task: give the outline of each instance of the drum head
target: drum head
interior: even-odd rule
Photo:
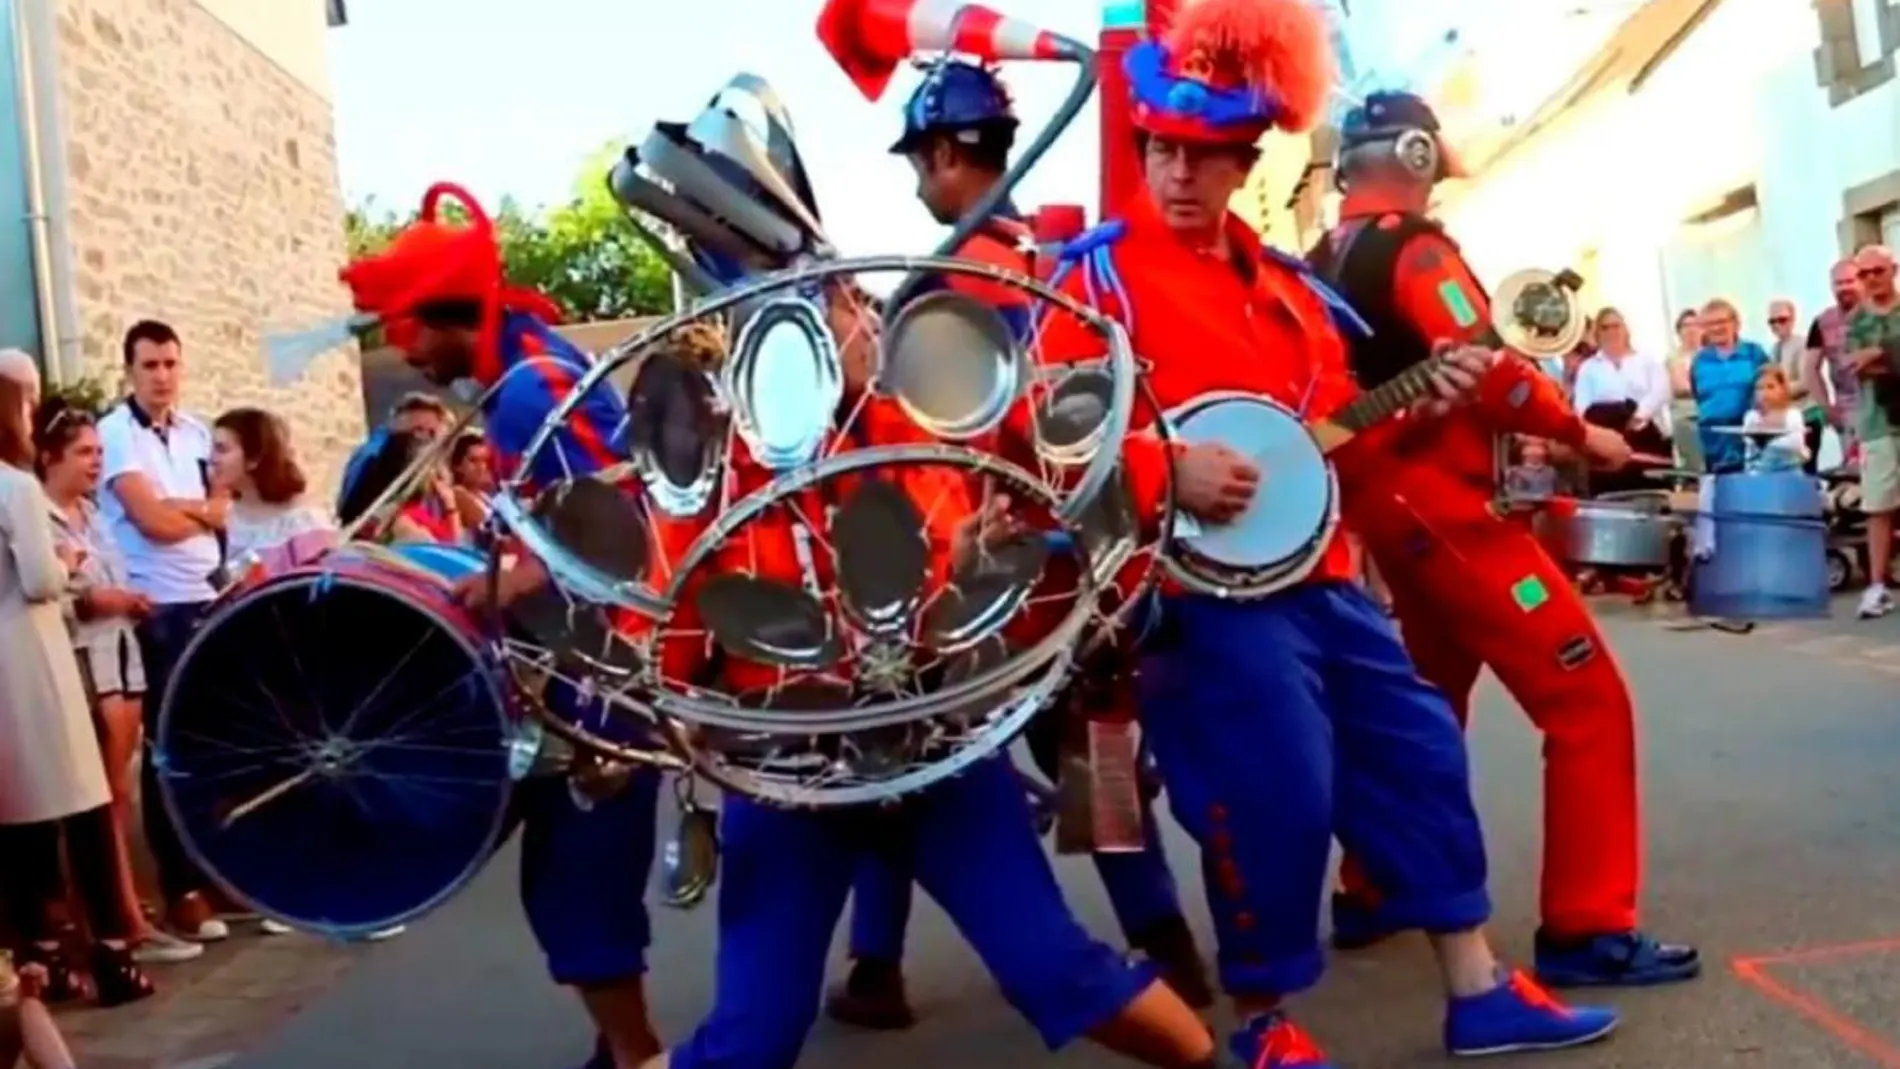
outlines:
[[[842,655],[843,646],[822,604],[803,589],[781,582],[751,576],[727,573],[709,577],[697,595],[697,605],[705,626],[726,652],[742,659],[795,670],[816,670],[834,665]]]
[[[924,533],[924,518],[906,493],[889,481],[873,478],[865,479],[830,522],[840,599],[856,624],[868,635],[881,636],[902,633],[914,617],[928,574],[928,547]]]
[[[557,484],[539,494],[532,513],[543,523],[552,539],[577,561],[614,580],[637,582],[645,577],[649,563],[647,518],[638,496],[595,478],[581,478]]]
[[[1176,424],[1176,435],[1186,443],[1218,442],[1231,447],[1258,466],[1262,474],[1261,486],[1247,508],[1226,525],[1192,522],[1189,535],[1179,537],[1193,553],[1234,568],[1262,568],[1301,556],[1325,527],[1334,508],[1334,487],[1328,465],[1304,425],[1286,409],[1251,398],[1226,398],[1209,403],[1185,413]]]
[[[938,438],[962,442],[988,432],[1002,421],[1020,390],[1024,358],[1006,322],[992,306],[960,292],[935,291],[908,303],[887,330],[883,341],[879,381],[917,425]]]
[[[1040,534],[1028,534],[992,548],[953,572],[948,585],[932,604],[924,619],[924,641],[943,654],[964,651],[999,633],[1023,607],[1040,578],[1049,552]]]
[[[714,385],[705,373],[669,352],[656,352],[643,360],[628,395],[629,440],[653,506],[670,516],[694,516],[701,512],[718,484],[726,431],[723,419],[716,410]]]
[[[1571,303],[1567,291],[1554,281],[1540,281],[1526,285],[1520,290],[1511,306],[1511,315],[1514,322],[1535,338],[1559,338],[1568,326],[1571,315]]]
[[[757,462],[770,471],[787,471],[812,461],[825,440],[843,390],[842,368],[835,340],[818,308],[802,298],[788,297],[771,300],[749,315],[725,374],[739,428]]]
[[[1038,407],[1036,425],[1038,451],[1046,459],[1059,464],[1085,464],[1095,453],[1113,398],[1113,379],[1105,370],[1091,369],[1078,370],[1065,375],[1048,392]]]
[[[189,850],[229,890],[264,913],[300,927],[345,936],[376,931],[426,913],[472,879],[500,842],[511,789],[510,746],[513,730],[493,674],[468,634],[419,597],[344,574],[301,573],[272,581],[232,601],[206,624],[181,657],[165,698],[155,739],[166,803]]]

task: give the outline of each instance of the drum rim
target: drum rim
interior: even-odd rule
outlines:
[[[485,847],[446,887],[417,905],[390,918],[358,924],[325,923],[286,914],[255,900],[230,883],[210,861],[194,837],[183,832],[187,827],[169,775],[163,771],[157,776],[161,801],[187,856],[224,892],[254,908],[259,914],[301,930],[344,938],[362,936],[412,921],[437,910],[468,887],[480,874],[507,838],[512,799],[517,783],[510,775],[499,779],[495,812],[483,839]],[[397,585],[377,585],[358,575],[319,565],[275,575],[215,606],[182,649],[167,682],[153,726],[155,752],[147,758],[163,762],[163,750],[155,747],[169,736],[180,683],[186,678],[181,669],[199,652],[218,624],[222,624],[253,599],[287,588],[319,582],[349,586],[393,596],[424,615],[438,619],[441,615],[410,591]],[[501,716],[504,749],[515,721],[509,704],[499,686],[493,661],[458,629],[448,628],[455,643],[481,668],[482,688],[495,700],[494,707]]]
[[[1240,402],[1262,405],[1287,417],[1305,432],[1326,472],[1327,503],[1321,529],[1305,551],[1276,562],[1252,568],[1229,567],[1194,551],[1190,540],[1169,533],[1163,540],[1159,558],[1169,576],[1195,594],[1234,600],[1256,600],[1301,583],[1321,565],[1338,534],[1342,521],[1337,471],[1318,444],[1306,422],[1293,408],[1267,395],[1241,390],[1213,390],[1197,395],[1163,413],[1163,418],[1177,435],[1181,424],[1217,405]]]

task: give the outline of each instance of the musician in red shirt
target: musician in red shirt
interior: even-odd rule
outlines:
[[[1488,665],[1545,735],[1546,785],[1542,925],[1536,940],[1537,975],[1552,985],[1638,985],[1689,979],[1700,971],[1695,949],[1661,943],[1636,928],[1640,856],[1634,709],[1629,688],[1584,602],[1526,524],[1497,512],[1496,444],[1500,435],[1525,434],[1557,441],[1612,467],[1627,463],[1631,452],[1621,436],[1582,422],[1554,383],[1527,359],[1508,353],[1484,379],[1476,403],[1443,420],[1393,437],[1346,498],[1347,514],[1390,587],[1406,643],[1422,675],[1445,692],[1462,722],[1480,670]],[[1471,341],[1490,329],[1488,299],[1454,244],[1424,213],[1435,182],[1458,171],[1428,104],[1409,93],[1375,93],[1343,122],[1339,174],[1345,190],[1340,226],[1315,249],[1311,260],[1371,323],[1372,336],[1353,339],[1350,358],[1361,386],[1371,389],[1428,356],[1434,343]],[[1376,941],[1398,927],[1375,908],[1380,883],[1349,863],[1346,892],[1334,898],[1335,944],[1348,947]]]
[[[932,65],[906,105],[904,130],[890,151],[907,158],[918,176],[918,197],[938,222],[951,226],[1002,181],[1018,124],[1007,90],[987,67],[945,58]],[[910,873],[893,864],[892,851],[866,853],[854,884],[850,950],[854,962],[847,980],[827,1000],[827,1012],[836,1019],[867,1028],[899,1029],[914,1023],[901,966],[912,897]],[[1190,1004],[1203,1007],[1213,1001],[1204,966],[1180,906],[1178,891],[1156,828],[1149,821],[1146,851],[1093,855],[1108,897],[1130,946],[1149,957]],[[1007,202],[956,252],[957,257],[1033,276],[1033,231],[1015,207]],[[928,277],[912,294],[947,289],[971,295],[995,307],[1019,338],[1029,334],[1031,311],[1027,292],[973,275],[944,274]],[[1032,751],[1044,773],[1054,779],[1057,746],[1041,735],[1060,729],[1061,717],[1050,713],[1031,724]]]
[[[1307,580],[1261,598],[1229,598],[1164,589],[1158,631],[1141,663],[1142,725],[1177,817],[1199,843],[1219,944],[1220,977],[1242,1023],[1229,1048],[1252,1069],[1315,1069],[1332,1063],[1282,1012],[1282,999],[1315,984],[1323,968],[1317,925],[1334,830],[1392,890],[1386,907],[1431,934],[1449,988],[1444,1040],[1455,1055],[1562,1047],[1595,1041],[1615,1028],[1613,1010],[1564,1007],[1524,975],[1501,969],[1480,928],[1489,916],[1484,849],[1459,726],[1444,696],[1418,676],[1384,613],[1353,582],[1345,538],[1314,532],[1331,543]],[[1163,411],[1216,390],[1265,396],[1312,421],[1338,412],[1356,394],[1330,293],[1294,259],[1270,252],[1227,207],[1259,155],[1254,144],[1271,128],[1301,132],[1319,116],[1332,79],[1329,38],[1322,16],[1303,0],[1207,0],[1185,8],[1163,39],[1132,48],[1126,63],[1147,188],[1127,205],[1125,216],[1069,248],[1082,263],[1066,286],[1126,325]],[[1172,446],[1138,433],[1123,450],[1132,494],[1154,520],[1162,488],[1170,483],[1178,506],[1204,524],[1219,525],[1239,514],[1263,485],[1293,474],[1260,469],[1233,449],[1217,444]],[[1466,350],[1448,355],[1432,378],[1437,400],[1402,417],[1419,421],[1473,388],[1490,355]],[[1044,346],[1082,358],[1097,347],[1060,315],[1049,323]],[[1341,481],[1354,482],[1371,445],[1357,442],[1338,454]]]

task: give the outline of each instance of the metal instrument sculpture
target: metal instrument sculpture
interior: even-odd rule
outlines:
[[[536,500],[505,486],[494,509],[504,531],[545,563],[570,607],[619,616],[636,656],[618,669],[584,667],[593,693],[628,720],[649,725],[684,764],[722,787],[781,805],[824,807],[887,801],[927,787],[1001,748],[1061,690],[1089,641],[1115,629],[1133,602],[1110,583],[1143,548],[1119,504],[1118,454],[1137,400],[1137,367],[1121,327],[1032,278],[940,254],[960,246],[1044,152],[1093,90],[1086,48],[969,4],[948,9],[898,0],[835,0],[821,17],[820,34],[861,89],[874,96],[912,50],[954,48],[988,58],[1076,59],[1082,69],[1068,103],[986,200],[970,211],[935,256],[837,259],[819,224],[783,112],[742,75],[689,125],[664,124],[616,167],[610,184],[623,203],[673,230],[672,253],[696,266],[710,295],[605,353],[574,396],[622,367],[637,366],[630,405],[639,440],[627,472],[545,489]],[[911,298],[922,280],[959,276],[1017,293],[1047,314],[1073,315],[1099,336],[1107,356],[1089,364],[1053,365],[986,303],[947,289]],[[944,499],[922,492],[920,485],[953,486],[982,502],[1007,497],[1010,534],[961,559],[941,560]],[[716,330],[731,341],[718,368],[686,366],[674,342],[686,330]],[[888,324],[865,311],[859,279],[900,276]],[[574,534],[609,528],[634,548],[611,556],[581,544]],[[567,414],[557,410],[532,449],[545,448]],[[791,575],[761,569],[775,554]]]

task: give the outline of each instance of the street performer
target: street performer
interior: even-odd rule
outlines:
[[[1157,633],[1140,665],[1142,724],[1178,820],[1200,842],[1222,981],[1241,1023],[1229,1047],[1251,1069],[1316,1069],[1333,1063],[1283,1012],[1283,999],[1315,985],[1324,967],[1317,926],[1334,830],[1389,889],[1388,913],[1430,933],[1448,991],[1443,1042],[1457,1056],[1567,1047],[1599,1040],[1617,1025],[1613,1010],[1564,1006],[1527,976],[1501,969],[1481,928],[1490,914],[1485,855],[1460,728],[1444,696],[1419,677],[1383,612],[1353,581],[1347,540],[1336,531],[1322,534],[1323,558],[1306,580],[1261,598],[1225,598],[1164,588]],[[1258,157],[1256,142],[1272,128],[1296,134],[1311,127],[1324,105],[1334,71],[1322,13],[1304,0],[1203,0],[1185,7],[1161,38],[1132,48],[1126,64],[1147,188],[1126,204],[1124,217],[1069,247],[1085,264],[1065,285],[1073,295],[1100,294],[1099,307],[1127,326],[1163,411],[1216,390],[1265,396],[1311,420],[1337,412],[1356,394],[1330,293],[1295,259],[1271,252],[1228,207]],[[1224,444],[1174,444],[1138,433],[1123,451],[1132,494],[1152,524],[1168,483],[1179,508],[1205,525],[1231,521],[1275,476]],[[1398,420],[1402,424],[1428,420],[1473,389],[1492,354],[1466,348],[1446,353],[1432,379],[1433,396]],[[1086,359],[1100,344],[1069,317],[1055,316],[1044,334],[1045,352]],[[1341,483],[1358,484],[1378,455],[1369,441],[1346,444],[1337,456]]]
[[[547,297],[505,285],[501,253],[488,218],[467,192],[443,183],[427,191],[420,219],[398,234],[386,250],[351,263],[342,273],[359,310],[380,314],[389,343],[400,348],[407,363],[441,386],[469,380],[484,388],[502,384],[484,402],[485,429],[500,475],[512,473],[550,412],[567,398],[591,360],[550,328],[560,314]],[[650,931],[644,896],[654,851],[658,774],[641,768],[623,786],[584,807],[565,777],[529,779],[517,787],[514,818],[522,824],[521,892],[526,915],[555,983],[576,988],[600,1035],[589,1069],[634,1069],[661,1049],[649,1020],[643,982]],[[624,459],[623,405],[604,383],[581,401],[550,447],[537,454],[530,476],[542,486],[609,467]],[[548,581],[540,562],[526,555],[499,582],[498,598],[504,605]],[[461,201],[473,223],[458,227],[438,219],[436,208],[445,197]],[[476,609],[489,593],[488,578],[476,575],[457,592]],[[581,699],[558,683],[547,696],[550,704],[573,708]]]
[[[1034,829],[1026,793],[1006,755],[982,757],[961,774],[893,804],[821,810],[776,807],[735,792],[723,795],[719,828],[722,876],[717,910],[718,940],[712,1008],[692,1034],[648,1069],[793,1069],[819,1010],[829,946],[852,884],[867,854],[894,852],[893,865],[937,900],[995,978],[1005,998],[1053,1050],[1085,1037],[1126,1056],[1163,1069],[1213,1069],[1218,1048],[1195,1012],[1147,966],[1133,964],[1088,934],[1067,906]],[[830,554],[801,553],[801,527],[837,499],[848,510],[852,487],[889,477],[923,517],[931,583],[937,589],[994,539],[1016,536],[1004,496],[978,505],[963,471],[916,465],[806,489],[802,508],[769,510],[740,529],[688,578],[661,654],[705,652],[696,628],[683,622],[706,576],[744,573],[754,580],[816,590],[836,589],[840,562]],[[862,410],[858,431],[827,450],[909,443],[914,427],[892,400],[864,396],[871,375],[875,328],[852,312],[846,288],[833,286],[829,295],[833,332],[841,340],[846,391],[839,411]],[[758,693],[785,680],[785,669],[743,658],[728,648],[722,656],[668,669],[735,694]],[[774,474],[753,462],[740,441],[729,464],[736,498],[769,483]],[[850,681],[807,676],[796,683],[845,690]],[[805,530],[821,543],[832,532]]]
[[[1018,124],[1007,90],[987,67],[946,58],[932,65],[904,108],[904,130],[890,152],[907,158],[918,177],[918,197],[938,223],[951,227],[1003,180]],[[850,946],[853,964],[846,982],[827,999],[827,1011],[836,1019],[866,1028],[904,1028],[914,1021],[900,967],[911,902],[911,874],[892,865],[888,852],[866,852],[853,891],[854,905]],[[1193,936],[1180,908],[1178,892],[1153,820],[1148,819],[1145,851],[1092,855],[1128,944],[1152,961],[1191,1005],[1204,1008],[1213,999]],[[1006,203],[954,255],[1026,275],[1034,275],[1032,229],[1013,204]],[[1021,340],[1028,337],[1031,312],[1026,292],[969,275],[935,275],[913,292],[950,288],[994,305]],[[1050,734],[1061,730],[1062,717],[1052,712],[1031,722],[1032,752],[1045,775],[1055,780],[1058,746]]]
[[[1661,943],[1637,928],[1640,853],[1634,708],[1630,690],[1584,602],[1521,518],[1499,515],[1495,448],[1499,435],[1529,435],[1561,443],[1612,469],[1628,463],[1631,450],[1620,434],[1582,421],[1548,377],[1518,354],[1507,354],[1484,378],[1475,401],[1442,421],[1413,427],[1389,439],[1346,495],[1345,510],[1391,590],[1407,646],[1422,675],[1447,695],[1462,723],[1480,670],[1488,665],[1545,736],[1545,854],[1535,960],[1538,977],[1556,986],[1653,984],[1694,978],[1701,964],[1694,948]],[[1435,345],[1477,339],[1491,323],[1487,297],[1449,237],[1424,214],[1434,184],[1461,171],[1428,104],[1410,93],[1374,93],[1343,122],[1338,174],[1344,189],[1340,226],[1314,250],[1310,261],[1370,323],[1371,335],[1351,340],[1351,362],[1361,387],[1373,388],[1430,355]],[[1345,890],[1333,903],[1335,943],[1362,946],[1404,926],[1380,907],[1386,888],[1349,862]]]

